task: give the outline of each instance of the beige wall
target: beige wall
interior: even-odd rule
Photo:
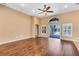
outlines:
[[[0,43],[3,42],[5,42],[15,40],[21,39],[28,38],[32,36],[32,17],[21,13],[9,8],[2,6],[0,6]]]
[[[38,24],[40,29],[40,19],[36,17],[32,17],[32,37],[35,37],[37,34],[37,29],[35,25]],[[39,29],[39,31],[40,31],[40,30]]]
[[[46,37],[48,36],[47,31],[46,34],[44,33],[42,33],[42,26],[46,26],[47,27],[48,26],[48,22],[49,18],[41,18],[40,21],[40,36],[43,37],[41,36]]]
[[[34,26],[36,25],[34,24],[38,24],[40,29],[38,30],[40,30],[39,33],[40,31],[39,36],[43,36],[47,37],[48,36],[47,32],[46,34],[43,34],[41,31],[41,27],[43,26],[47,26],[48,24],[48,22],[51,17],[45,18],[40,18],[40,19],[36,17],[29,16],[22,13],[16,11],[12,9],[8,8],[4,6],[0,6],[0,43],[10,41],[18,40],[19,39],[23,39],[27,38],[34,37],[36,32],[35,33],[36,30]],[[72,12],[59,15],[56,16],[59,17],[60,21],[62,25],[65,23],[72,23],[73,25],[73,36],[71,38],[67,38],[63,37],[63,35],[61,36],[65,39],[69,39],[78,40],[79,38],[79,25],[78,27],[79,21],[79,11],[76,11]]]
[[[68,38],[70,39],[73,40],[71,39],[75,40],[79,40],[79,9],[78,11],[74,11],[72,12],[59,15],[59,18],[62,25],[66,23],[72,23],[72,37]],[[65,37],[61,36],[65,39],[68,37]],[[63,31],[62,32],[63,34]]]
[[[67,39],[70,40],[79,40],[79,9],[78,11],[74,11],[72,12],[66,13],[59,15],[56,16],[59,17],[61,25],[61,28],[63,24],[66,23],[72,23],[72,29],[73,27],[72,31],[73,29],[72,33],[72,37],[64,37],[62,34],[62,38],[66,39],[67,41]],[[43,25],[47,25],[48,24],[48,20],[52,17],[48,18],[41,19],[41,27]],[[63,34],[63,31],[62,32]],[[46,32],[46,34],[47,34],[47,33]]]

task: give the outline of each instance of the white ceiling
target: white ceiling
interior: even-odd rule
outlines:
[[[6,3],[5,5],[9,7],[24,13],[32,16],[43,17],[45,17],[55,15],[68,12],[78,10],[79,8],[79,3],[74,4],[76,3],[23,3],[25,4],[21,3]],[[44,8],[42,7],[46,4],[47,6],[51,6],[50,10],[54,11],[54,13],[49,13],[45,16],[45,14],[37,14],[41,11],[38,10],[38,8]],[[76,6],[76,4],[77,4],[77,5]]]

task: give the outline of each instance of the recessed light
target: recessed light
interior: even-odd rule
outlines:
[[[68,8],[68,5],[64,5],[64,8]]]
[[[26,5],[24,3],[20,4],[20,5],[24,7]]]
[[[35,10],[32,10],[32,12],[35,12]]]

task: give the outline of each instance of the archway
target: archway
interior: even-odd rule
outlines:
[[[48,27],[48,31],[49,35],[48,33],[49,38],[55,38],[60,39],[61,33],[61,29],[60,31],[61,27],[61,26],[58,18],[53,18],[49,20]]]
[[[48,49],[50,53],[50,55],[61,55],[62,48],[61,43],[60,36],[61,38],[61,26],[58,18],[53,18],[49,20],[48,27]]]

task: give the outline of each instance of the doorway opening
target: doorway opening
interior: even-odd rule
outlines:
[[[37,24],[35,24],[36,32],[35,38],[36,36],[36,38],[39,37],[39,25]]]
[[[49,38],[56,38],[60,39],[61,34],[60,27],[61,29],[60,24],[60,23],[58,18],[51,18],[53,19],[49,20],[48,27],[49,32],[48,30],[49,34]]]

